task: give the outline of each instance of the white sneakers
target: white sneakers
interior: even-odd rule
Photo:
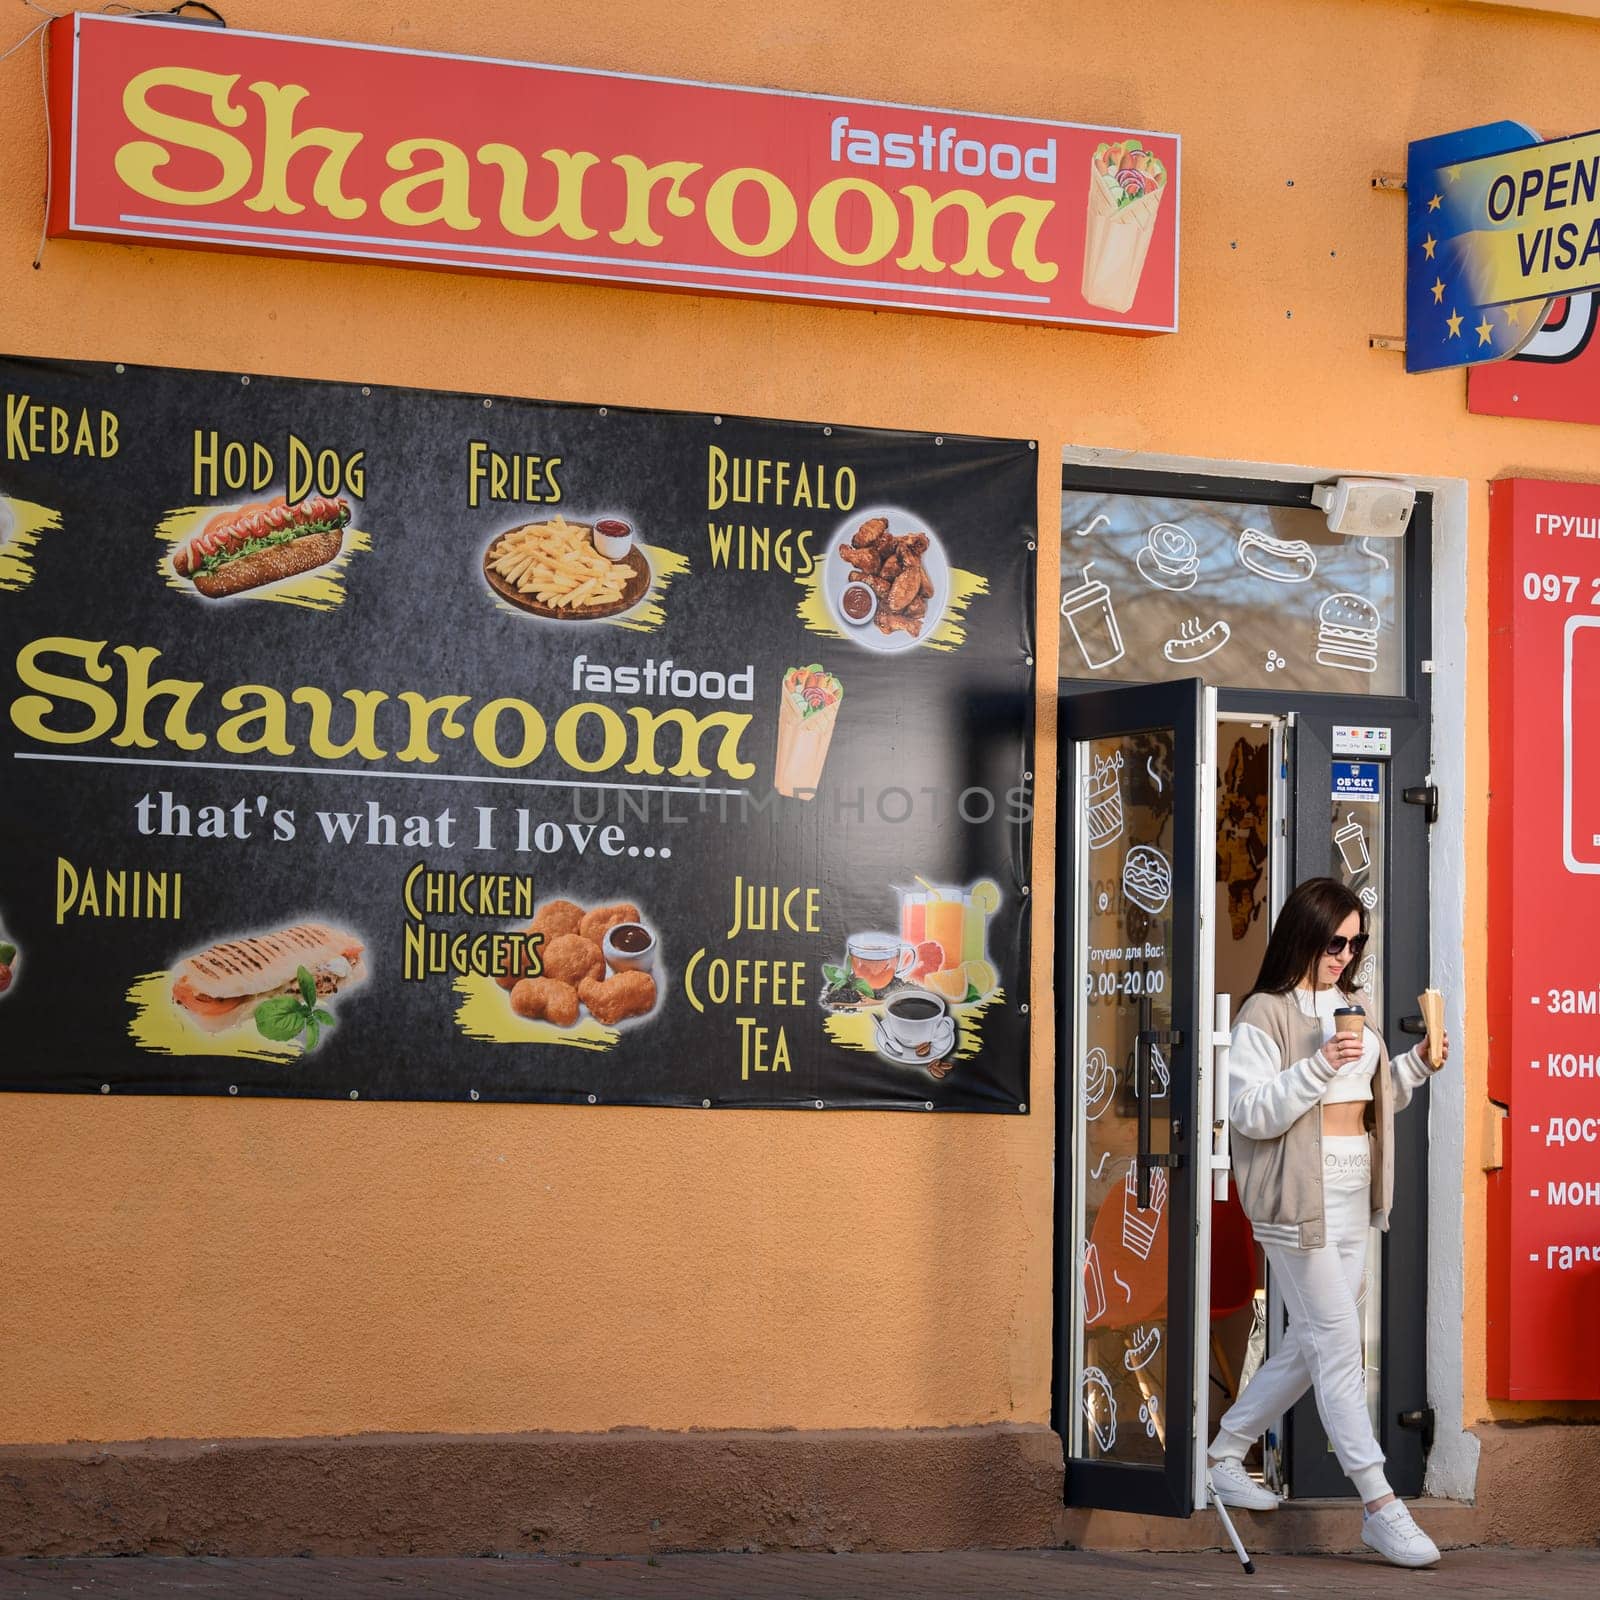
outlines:
[[[1226,1457],[1209,1463],[1209,1473],[1213,1498],[1230,1507],[1260,1511],[1271,1511],[1277,1509],[1280,1503],[1278,1496],[1254,1480],[1245,1470],[1240,1459]]]
[[[1364,1513],[1361,1540],[1391,1563],[1402,1567],[1417,1568],[1434,1565],[1441,1559],[1437,1545],[1418,1527],[1404,1503],[1397,1499],[1373,1513]]]

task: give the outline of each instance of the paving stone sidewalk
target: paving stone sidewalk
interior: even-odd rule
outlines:
[[[311,1600],[394,1600],[413,1595],[465,1600],[617,1600],[968,1600],[1040,1600],[1221,1594],[1306,1597],[1337,1593],[1341,1600],[1404,1595],[1435,1600],[1484,1595],[1559,1600],[1600,1592],[1600,1550],[1543,1551],[1485,1549],[1447,1552],[1439,1569],[1407,1573],[1365,1556],[1263,1556],[1253,1577],[1244,1574],[1232,1556],[1219,1553],[1147,1554],[1060,1551],[837,1555],[798,1553],[563,1559],[312,1558],[308,1559],[130,1558],[0,1560],[0,1600]]]

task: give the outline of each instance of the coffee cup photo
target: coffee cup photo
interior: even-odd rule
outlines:
[[[891,1041],[910,1051],[921,1045],[934,1043],[949,1015],[948,1003],[943,997],[930,991],[915,989],[896,994],[885,1003],[883,1017],[884,1028]]]

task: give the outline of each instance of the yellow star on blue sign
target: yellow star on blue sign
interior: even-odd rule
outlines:
[[[1428,211],[1435,211],[1439,210],[1442,204],[1442,195],[1436,193],[1428,202]]]
[[[1449,327],[1449,338],[1455,338],[1460,336],[1460,329],[1463,319],[1460,314],[1453,311],[1446,319]]]
[[[1422,245],[1426,258],[1430,260],[1434,259],[1437,242],[1430,234],[1424,240]]]
[[[1436,278],[1435,282],[1432,286],[1432,292],[1435,304],[1442,303],[1446,287],[1442,279]]]
[[[1493,326],[1485,313],[1484,320],[1474,327],[1479,336],[1480,344],[1491,344],[1493,333]]]

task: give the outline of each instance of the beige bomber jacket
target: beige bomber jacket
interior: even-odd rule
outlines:
[[[1298,1226],[1300,1249],[1319,1248],[1326,1242],[1322,1178],[1322,1095],[1336,1074],[1319,1053],[1325,1038],[1325,1023],[1304,1011],[1292,992],[1249,995],[1235,1019],[1235,1040],[1241,1027],[1255,1028],[1270,1042],[1277,1066],[1267,1063],[1259,1050],[1231,1050],[1228,1094],[1233,1168],[1242,1208],[1253,1223]],[[1413,1049],[1391,1062],[1381,1036],[1365,1122],[1374,1139],[1372,1226],[1386,1231],[1393,1198],[1393,1118],[1431,1073]],[[1371,998],[1364,990],[1351,998],[1371,1013]]]

